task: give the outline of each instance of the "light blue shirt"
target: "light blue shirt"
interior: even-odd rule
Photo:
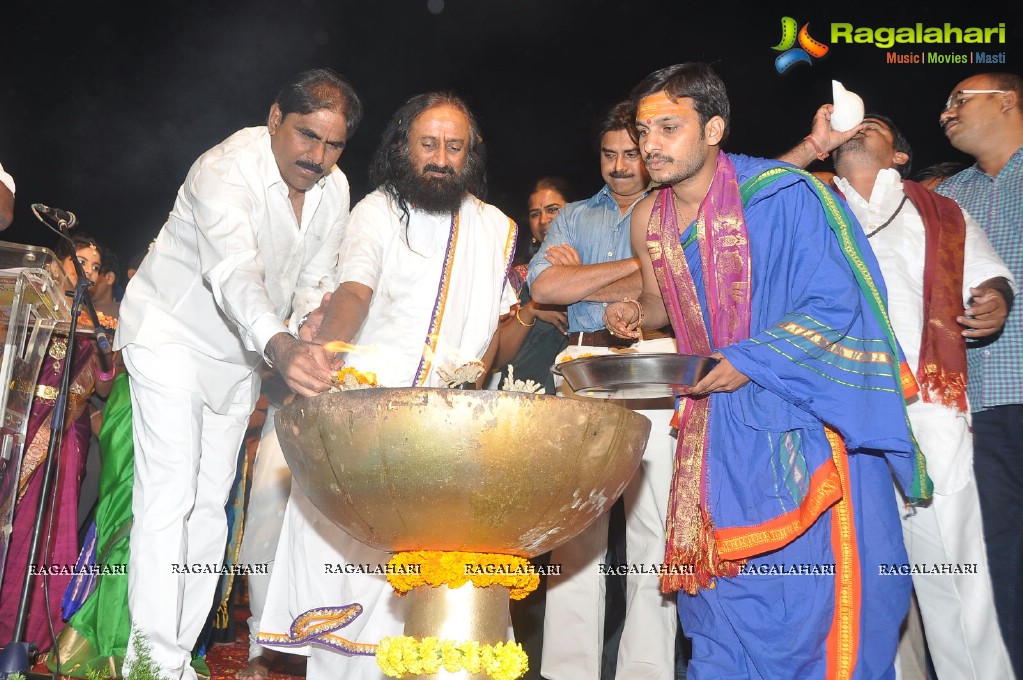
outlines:
[[[577,250],[584,265],[598,264],[626,259],[635,256],[631,244],[630,218],[635,203],[623,214],[606,184],[599,192],[589,199],[568,204],[557,214],[538,251],[529,263],[528,280],[531,291],[537,277],[552,264],[544,257],[550,246],[568,244]],[[581,301],[568,306],[568,323],[570,332],[591,332],[605,328],[603,317],[608,303]]]
[[[936,187],[936,192],[956,200],[960,206],[980,223],[995,250],[1009,268],[1017,282],[1023,282],[1023,146],[1012,155],[996,176],[991,177],[975,165],[944,181]],[[968,343],[968,394],[972,411],[978,411],[1002,405],[1023,403],[1023,306],[1017,298],[1006,320],[1003,330],[994,342]]]

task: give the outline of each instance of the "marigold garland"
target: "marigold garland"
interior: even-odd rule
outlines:
[[[377,647],[376,656],[378,665],[387,677],[401,678],[407,675],[421,675],[438,673],[442,670],[453,673],[464,670],[474,674],[484,672],[495,680],[514,680],[522,676],[528,669],[528,657],[519,644],[513,642],[490,645],[472,641],[441,640],[435,637],[427,637],[420,640],[407,636],[385,637]]]
[[[344,367],[335,374],[334,380],[335,384],[348,387],[363,386],[375,387],[378,386],[376,373],[360,371],[352,367]]]
[[[97,317],[101,325],[105,328],[111,330],[116,330],[118,326],[118,319],[105,314],[103,312],[97,311]],[[86,326],[93,326],[92,319],[87,310],[81,310],[78,320],[79,325]]]
[[[445,585],[451,588],[457,588],[471,581],[475,587],[483,588],[495,585],[508,587],[510,599],[520,600],[539,586],[539,576],[531,563],[524,558],[511,555],[453,551],[409,551],[395,554],[388,564],[387,579],[398,594],[404,594],[419,586],[426,585],[437,587]]]

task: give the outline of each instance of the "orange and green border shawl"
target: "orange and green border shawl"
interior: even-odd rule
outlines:
[[[664,188],[656,199],[648,226],[647,244],[664,300],[676,330],[680,351],[705,355],[715,346],[723,347],[748,337],[750,283],[747,235],[741,208],[759,191],[794,172],[810,182],[872,314],[879,325],[892,358],[901,354],[888,318],[884,294],[870,270],[857,239],[852,220],[825,186],[810,174],[786,167],[774,167],[755,176],[737,188],[734,169],[724,154],[719,155],[716,177],[696,219],[709,307],[719,314],[709,316],[712,339],[708,335],[692,278],[685,262],[671,188]],[[727,546],[750,538],[743,529],[717,531],[707,509],[708,479],[704,464],[709,446],[709,399],[681,399],[680,435],[668,514],[668,533],[665,563],[686,565],[661,580],[665,591],[683,590],[691,594],[701,588],[712,587],[714,576],[736,576],[744,558],[764,551],[750,547]],[[842,497],[834,460],[817,474],[820,498],[812,517],[807,516],[808,506],[768,524],[755,533],[779,548],[803,531],[824,509]],[[914,475],[907,492],[914,500],[929,497],[931,490],[922,456],[914,441]],[[908,366],[885,361],[894,383],[907,392],[916,385]],[[908,417],[903,406],[903,417],[908,428]]]
[[[902,358],[902,352],[896,340],[889,316],[885,296],[875,281],[865,260],[861,244],[857,240],[858,230],[853,226],[854,220],[822,181],[807,171],[787,166],[779,166],[767,170],[745,181],[740,187],[740,193],[744,206],[758,192],[786,176],[797,175],[804,179],[814,191],[823,207],[829,225],[834,233],[869,306],[884,331],[887,342],[893,355]],[[927,474],[924,457],[912,433],[907,412],[903,403],[903,413],[914,445],[915,473],[910,487],[904,490],[910,502],[917,503],[932,498],[933,486]],[[903,386],[904,396],[909,397],[916,393],[917,387],[912,371],[903,359],[897,368],[893,368],[893,379]]]

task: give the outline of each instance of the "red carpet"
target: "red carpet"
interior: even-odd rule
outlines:
[[[232,644],[222,643],[212,645],[207,653],[206,660],[211,672],[211,680],[234,680],[236,672],[247,666],[249,642],[247,619],[250,613],[246,605],[242,603],[235,606],[235,627],[238,639]],[[268,680],[292,680],[305,677],[305,657],[290,655],[280,655],[271,670]]]
[[[212,675],[212,680],[233,680],[237,671],[245,667],[248,662],[248,641],[236,641],[232,644],[215,644],[207,654],[206,660]],[[304,657],[288,656],[275,663],[268,678],[272,680],[292,680],[305,677],[304,667],[305,663]]]

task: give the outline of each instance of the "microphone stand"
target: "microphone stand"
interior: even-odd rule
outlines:
[[[99,354],[102,370],[109,370],[109,359],[105,353],[111,346],[103,331],[87,288],[91,285],[72,247],[72,258],[77,276],[77,282],[73,293],[67,293],[72,299],[69,335],[59,391],[52,410],[50,435],[33,531],[28,554],[25,579],[21,591],[12,640],[5,645],[0,656],[0,678],[6,678],[15,673],[37,678],[53,678],[53,675],[29,673],[30,658],[38,648],[32,642],[23,640],[26,624],[33,576],[31,568],[39,563],[39,548],[43,534],[53,479],[57,466],[62,439],[74,357],[75,339],[80,311],[84,305],[97,331],[97,339],[102,350]],[[60,219],[57,224],[62,237],[70,241],[67,221]],[[49,526],[45,531],[49,537]]]

